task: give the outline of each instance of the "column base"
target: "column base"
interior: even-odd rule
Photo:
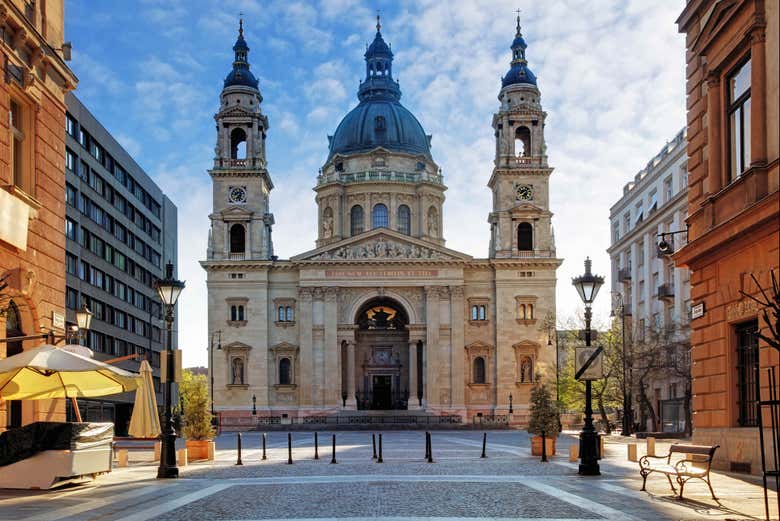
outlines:
[[[423,407],[418,399],[410,400],[407,404],[407,410],[423,410]]]
[[[347,398],[345,404],[342,408],[342,409],[347,410],[357,410],[357,402],[355,397],[350,397],[352,398]]]

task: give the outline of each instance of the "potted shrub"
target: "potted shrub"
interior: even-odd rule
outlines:
[[[555,443],[558,432],[558,409],[552,398],[549,390],[546,385],[540,383],[536,383],[531,392],[531,399],[529,423],[527,429],[528,433],[532,435],[531,440],[532,455],[538,456],[542,456],[542,433],[545,432],[546,442],[546,451],[548,456],[555,454]]]
[[[211,422],[211,415],[207,381],[205,375],[197,375],[185,370],[182,375],[182,381],[179,385],[181,404],[183,408],[182,415],[182,433],[186,440],[186,445],[189,460],[208,459],[213,452],[213,440],[215,432]]]

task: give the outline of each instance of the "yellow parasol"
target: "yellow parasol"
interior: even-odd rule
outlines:
[[[135,374],[52,345],[43,345],[0,360],[0,398],[7,400],[96,397],[120,393],[134,390],[138,387],[139,376]]]
[[[141,438],[156,438],[161,432],[161,430],[155,392],[153,386],[152,369],[147,360],[142,360],[140,368],[140,383],[136,391],[136,396],[129,428],[128,432],[132,437]]]

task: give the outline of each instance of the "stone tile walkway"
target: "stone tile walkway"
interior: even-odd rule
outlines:
[[[369,432],[337,432],[337,464],[331,464],[330,433],[320,433],[319,460],[314,460],[313,433],[293,433],[293,465],[287,465],[287,433],[268,433],[268,460],[261,462],[260,433],[244,434],[243,466],[236,466],[235,434],[219,437],[216,462],[195,464],[182,468],[179,480],[155,480],[156,467],[144,453],[131,453],[131,466],[98,478],[92,485],[45,491],[0,491],[0,520],[82,521],[215,520],[278,520],[381,519],[385,521],[507,519],[521,520],[584,519],[633,520],[686,519],[763,519],[763,491],[753,478],[713,472],[713,486],[720,501],[713,501],[705,484],[694,483],[686,487],[686,500],[676,500],[664,478],[648,478],[648,492],[642,492],[636,463],[625,461],[626,450],[623,438],[609,439],[600,477],[578,477],[576,463],[569,463],[566,453],[576,438],[565,435],[558,438],[559,455],[546,464],[530,456],[528,435],[518,431],[489,431],[486,459],[480,458],[482,433],[457,431],[432,433],[434,464],[424,461],[424,436],[419,430],[383,433],[383,464],[373,461]],[[657,451],[662,453],[668,447],[659,441]],[[774,493],[770,505],[777,505]]]

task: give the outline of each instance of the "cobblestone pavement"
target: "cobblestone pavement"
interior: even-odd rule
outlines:
[[[181,468],[181,479],[156,481],[156,467],[144,453],[131,453],[131,466],[98,478],[93,484],[50,491],[0,491],[0,519],[53,521],[242,520],[276,519],[281,520],[382,519],[386,521],[499,519],[541,520],[564,519],[653,520],[664,519],[763,519],[763,495],[756,479],[713,473],[713,486],[720,500],[713,502],[705,485],[694,482],[686,488],[686,500],[676,500],[664,478],[648,478],[648,492],[642,492],[636,464],[625,461],[625,440],[609,439],[600,477],[578,477],[576,463],[568,463],[567,450],[575,437],[558,437],[559,455],[546,464],[531,456],[527,433],[515,431],[488,431],[487,458],[481,458],[481,432],[432,432],[433,464],[424,461],[424,433],[419,430],[383,433],[383,464],[373,461],[370,432],[337,432],[337,464],[331,464],[331,433],[319,433],[319,460],[314,460],[313,433],[293,433],[293,465],[287,464],[287,433],[268,433],[268,460],[261,461],[261,434],[243,434],[243,466],[236,466],[235,434],[220,436],[214,463],[197,463]],[[663,452],[667,446],[659,442],[657,452]]]

